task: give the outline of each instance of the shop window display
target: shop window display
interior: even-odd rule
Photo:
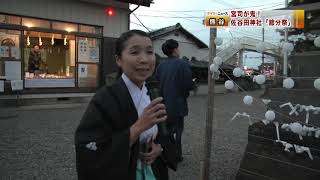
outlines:
[[[20,43],[20,31],[10,30],[0,29],[0,75],[1,79],[10,80],[21,80],[21,64]]]
[[[66,35],[47,33],[43,33],[30,31],[26,31],[24,35],[25,40],[24,57],[25,86],[27,88],[37,88],[64,87],[75,87],[75,37],[70,35]]]

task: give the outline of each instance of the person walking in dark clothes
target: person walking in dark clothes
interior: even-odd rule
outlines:
[[[167,120],[167,125],[170,133],[175,134],[177,146],[177,153],[179,157],[179,161],[183,161],[182,153],[182,149],[181,138],[184,127],[184,117],[188,115],[188,110],[187,99],[189,95],[189,91],[193,89],[192,73],[190,65],[186,62],[180,59],[179,58],[180,54],[178,41],[171,39],[165,42],[162,46],[162,50],[164,54],[168,56],[163,62],[159,64],[156,73],[156,77],[160,82],[161,93],[164,98],[164,105],[165,103],[168,117]]]

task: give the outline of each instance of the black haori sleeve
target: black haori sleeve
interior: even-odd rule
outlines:
[[[75,133],[76,164],[77,168],[78,179],[83,180],[89,180],[96,179],[94,180],[107,179],[132,179],[132,168],[130,168],[130,156],[129,158],[130,149],[129,145],[130,141],[130,133],[129,128],[124,125],[122,129],[121,127],[114,128],[114,122],[119,120],[114,118],[116,117],[106,109],[112,105],[117,104],[111,96],[106,87],[104,90],[97,92],[89,104]]]

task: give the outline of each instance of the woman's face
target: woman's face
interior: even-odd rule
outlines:
[[[143,83],[147,78],[151,76],[154,70],[155,66],[155,55],[153,49],[152,42],[150,38],[138,35],[134,35],[131,37],[125,42],[125,46],[121,54],[121,57],[117,56],[116,57],[116,61],[123,71],[128,77],[128,78],[138,86],[141,87]]]

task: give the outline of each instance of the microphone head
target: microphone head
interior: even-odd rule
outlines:
[[[160,89],[160,83],[157,79],[153,78],[150,78],[146,80],[145,86],[146,86],[148,90],[150,89],[154,89],[155,88]]]
[[[149,78],[151,79],[147,80],[145,85],[148,90],[148,94],[150,97],[152,101],[154,99],[161,96],[160,93],[160,82],[154,78]]]

